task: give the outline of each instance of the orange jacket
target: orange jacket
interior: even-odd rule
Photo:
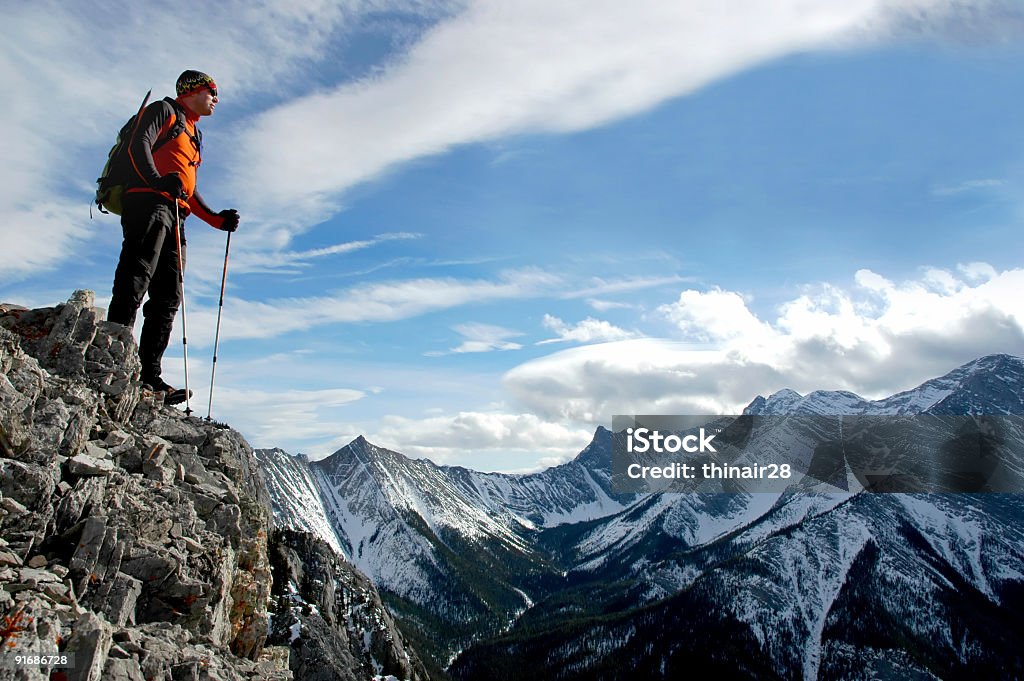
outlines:
[[[198,168],[201,163],[201,141],[195,125],[200,117],[179,103],[185,114],[185,131],[161,146],[154,153],[153,146],[167,135],[175,123],[177,115],[173,106],[167,99],[150,104],[144,111],[135,135],[129,147],[130,159],[140,181],[129,184],[128,192],[157,192],[171,200],[171,196],[152,187],[161,176],[174,172],[179,175],[187,200],[178,199],[179,206],[188,214],[193,213],[214,227],[222,227],[223,219],[211,211],[196,190]]]

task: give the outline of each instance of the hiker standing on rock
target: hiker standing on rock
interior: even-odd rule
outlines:
[[[141,379],[148,389],[170,395],[178,392],[161,378],[161,359],[168,345],[175,317],[183,297],[182,272],[185,260],[184,220],[191,212],[213,227],[228,232],[236,230],[239,223],[238,211],[231,209],[213,213],[196,189],[196,174],[202,160],[202,136],[196,124],[200,117],[212,115],[218,101],[217,85],[208,74],[186,69],[176,81],[176,99],[166,98],[149,105],[141,113],[127,147],[132,170],[123,195],[122,223],[123,243],[115,274],[108,320],[131,327],[146,292],[150,297],[143,308],[144,320],[140,338]]]

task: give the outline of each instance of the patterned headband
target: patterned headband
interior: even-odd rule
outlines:
[[[202,72],[194,70],[185,70],[178,78],[176,84],[176,91],[179,96],[187,95],[206,87],[216,91],[217,87],[212,77]]]

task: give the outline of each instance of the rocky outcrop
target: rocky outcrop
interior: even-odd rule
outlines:
[[[104,321],[89,292],[78,292],[64,305],[36,310],[0,305],[0,641],[3,645],[0,679],[136,680],[223,679],[291,679],[286,648],[266,648],[272,579],[268,545],[272,522],[267,493],[252,452],[242,436],[227,427],[185,415],[139,389],[139,363],[130,329]],[[15,653],[74,654],[74,665],[62,670],[14,662]]]
[[[424,665],[400,632],[370,580],[337,554],[326,542],[306,532],[283,529],[275,533],[271,541],[271,560],[275,567],[274,592],[276,602],[272,622],[270,640],[277,645],[288,645],[291,650],[291,666],[296,678],[308,681],[361,681],[372,678],[397,678],[412,681],[425,681],[430,678]]]

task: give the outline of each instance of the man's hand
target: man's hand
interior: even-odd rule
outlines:
[[[161,176],[153,186],[157,190],[167,194],[173,198],[188,199],[187,195],[184,193],[184,189],[178,173],[174,172]]]
[[[240,218],[237,209],[227,209],[218,213],[218,216],[222,218],[223,221],[219,229],[228,232],[234,232],[238,227]]]

